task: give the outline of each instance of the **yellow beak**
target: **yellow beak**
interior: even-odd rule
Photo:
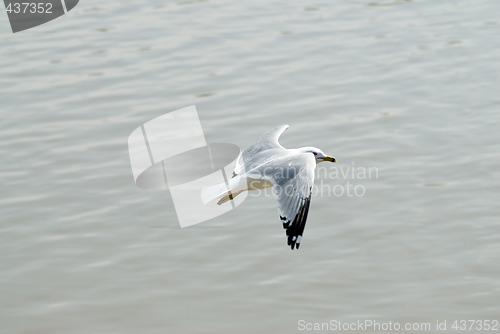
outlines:
[[[337,162],[336,161],[336,159],[330,156],[328,156],[324,158],[323,161]]]

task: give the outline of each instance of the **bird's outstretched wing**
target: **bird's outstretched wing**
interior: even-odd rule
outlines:
[[[289,126],[287,125],[282,125],[275,128],[269,132],[260,137],[251,145],[244,150],[239,156],[237,160],[236,165],[234,169],[233,175],[240,175],[256,167],[257,167],[257,163],[263,163],[262,159],[259,159],[259,156],[267,151],[275,149],[282,150],[286,150],[279,144],[278,140],[281,135]]]
[[[266,165],[264,170],[261,171],[262,177],[274,185],[273,189],[276,195],[278,204],[278,211],[285,230],[286,228],[287,243],[292,249],[299,248],[303,234],[308,214],[311,198],[312,189],[314,182],[314,173],[316,165],[315,159],[312,154],[298,153],[300,154],[288,154],[275,160],[271,163]]]

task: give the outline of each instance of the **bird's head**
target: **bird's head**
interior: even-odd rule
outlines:
[[[334,157],[326,155],[321,149],[314,147],[303,147],[305,148],[301,148],[300,150],[305,153],[310,153],[314,154],[316,161],[316,163],[319,163],[324,161],[335,162],[336,162],[336,159]]]

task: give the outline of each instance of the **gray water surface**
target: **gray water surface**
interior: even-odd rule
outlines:
[[[65,16],[34,29],[12,35],[5,12],[0,12],[0,211],[0,333],[289,333],[300,332],[298,322],[360,321],[429,322],[448,320],[448,331],[454,319],[500,320],[500,153],[500,26],[498,1],[251,1],[138,2],[85,0]],[[316,146],[338,159],[337,166],[323,166],[329,173],[355,167],[378,169],[377,177],[363,178],[317,176],[316,185],[360,185],[365,191],[362,197],[321,193],[314,197],[300,251],[289,250],[272,196],[251,196],[232,212],[192,228],[180,229],[169,192],[146,192],[134,186],[126,142],[131,131],[152,118],[192,104],[197,106],[207,141],[233,143],[243,148],[260,135],[278,125],[291,124],[280,141],[285,147]]]

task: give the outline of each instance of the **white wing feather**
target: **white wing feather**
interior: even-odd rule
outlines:
[[[262,174],[262,178],[274,184],[273,189],[276,195],[278,204],[278,211],[285,230],[286,228],[287,243],[292,249],[299,248],[303,234],[308,214],[314,180],[314,174],[316,163],[313,154],[297,153],[280,158],[265,166]]]
[[[287,125],[281,125],[257,139],[254,143],[241,152],[237,160],[233,175],[240,175],[266,162],[266,160],[261,160],[261,154],[273,150],[287,150],[279,144],[278,140],[281,135],[289,126]],[[270,154],[269,157],[273,157]]]

